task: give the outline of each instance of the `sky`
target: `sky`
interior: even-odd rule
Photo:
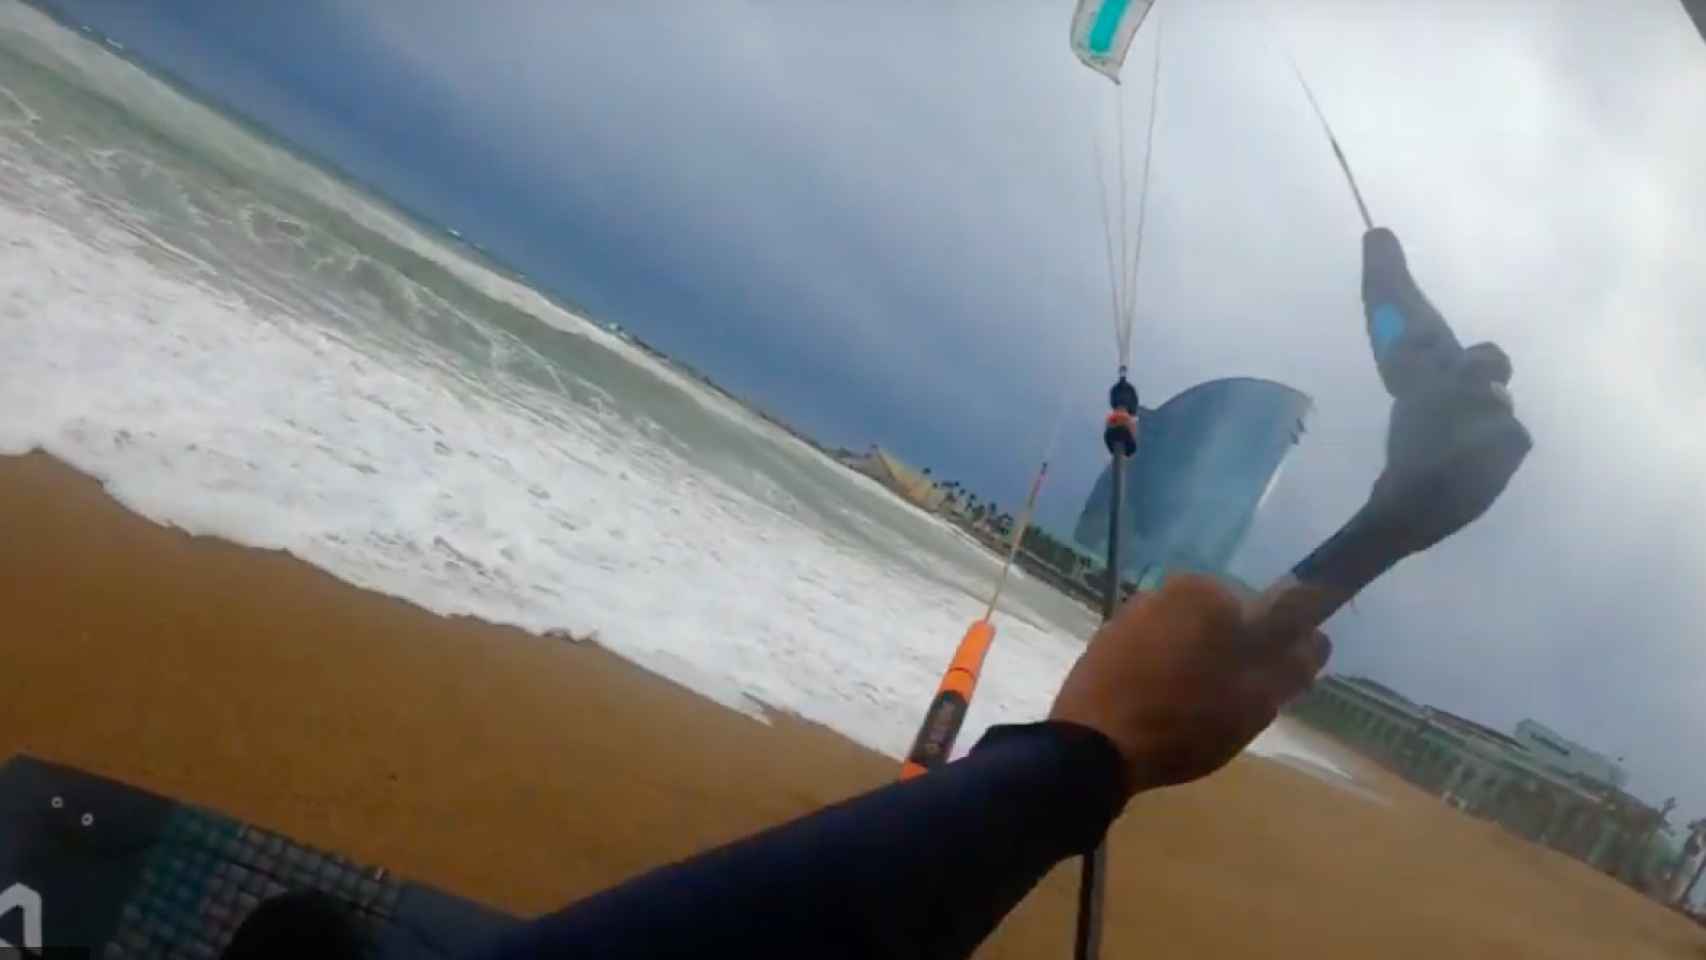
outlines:
[[[1636,791],[1655,801],[1678,794],[1685,820],[1706,813],[1706,644],[1706,438],[1706,176],[1706,47],[1675,0],[1510,0],[1497,4],[1395,0],[1163,0],[1133,48],[1122,93],[1070,57],[1067,0],[945,0],[939,3],[717,0],[557,4],[412,0],[244,5],[167,0],[63,0],[62,5],[194,85],[422,214],[459,229],[548,288],[624,326],[830,443],[880,443],[1010,505],[1019,501],[1061,404],[1068,413],[1041,518],[1066,531],[1100,464],[1099,417],[1116,360],[1093,158],[1110,156],[1118,124],[1141,136],[1157,27],[1164,59],[1132,368],[1148,405],[1215,376],[1270,376],[1312,394],[1317,411],[1240,556],[1236,572],[1257,583],[1279,574],[1358,507],[1379,468],[1388,403],[1368,356],[1357,289],[1361,225],[1322,134],[1289,72],[1288,53],[1307,73],[1353,164],[1376,220],[1398,230],[1418,279],[1466,343],[1494,339],[1514,358],[1513,394],[1537,447],[1503,499],[1479,524],[1393,572],[1332,623],[1338,671],[1373,674],[1418,699],[1507,728],[1527,716],[1628,762]]]

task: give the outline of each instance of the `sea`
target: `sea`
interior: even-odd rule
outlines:
[[[466,615],[576,642],[590,642],[763,722],[771,710],[799,715],[894,757],[904,752],[960,633],[982,612],[1000,560],[959,529],[905,502],[619,332],[561,306],[438,225],[427,224],[167,83],[114,49],[18,3],[0,3],[0,454],[42,449],[95,477],[129,510],[188,532],[287,552],[354,585],[403,598],[442,615]],[[990,724],[1038,719],[1096,623],[1088,608],[1018,571],[996,615],[998,635],[960,743],[962,751]],[[1336,769],[1278,725],[1251,749]]]

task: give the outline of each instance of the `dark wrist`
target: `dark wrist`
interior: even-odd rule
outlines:
[[[1039,771],[1039,776],[1046,775],[1060,792],[1061,801],[1085,828],[1081,838],[1083,850],[1093,846],[1123,809],[1133,791],[1128,783],[1128,766],[1122,754],[1106,735],[1086,725],[1064,720],[1050,720],[1037,723],[991,727],[974,749],[982,750],[1016,738],[1048,740],[1053,747],[1050,753],[1052,770]]]

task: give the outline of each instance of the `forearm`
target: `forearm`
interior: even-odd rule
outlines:
[[[517,932],[498,957],[566,956],[919,957],[966,957],[1054,863],[1093,847],[1123,804],[1120,757],[1106,737],[1082,727],[1054,723],[994,729],[969,756],[917,779],[888,786],[742,841],[630,880]]]

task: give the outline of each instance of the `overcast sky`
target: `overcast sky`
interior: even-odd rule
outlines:
[[[1686,815],[1706,814],[1706,651],[1700,626],[1706,598],[1706,210],[1706,50],[1675,0],[1323,1],[1161,0],[1165,47],[1147,252],[1140,283],[1134,370],[1148,404],[1217,375],[1271,376],[1311,393],[1318,409],[1238,564],[1256,582],[1279,573],[1358,506],[1377,471],[1388,401],[1368,360],[1357,289],[1360,224],[1324,139],[1288,71],[1288,50],[1307,72],[1356,169],[1375,217],[1405,239],[1417,277],[1467,342],[1495,339],[1514,357],[1517,406],[1538,445],[1506,496],[1479,525],[1392,573],[1335,622],[1339,670],[1370,672],[1417,698],[1505,727],[1528,715],[1627,761],[1649,800],[1680,793]],[[1096,423],[1115,359],[1091,151],[1117,122],[1115,89],[1070,57],[1067,0],[958,0],[936,3],[725,0],[548,3],[399,0],[256,5],[77,0],[65,4],[197,84],[417,209],[463,230],[537,278],[834,442],[881,441],[1011,503],[1019,499],[1064,383],[1073,414],[1044,518],[1066,529],[1099,464]],[[1134,45],[1125,83],[1135,172],[1155,20]]]

